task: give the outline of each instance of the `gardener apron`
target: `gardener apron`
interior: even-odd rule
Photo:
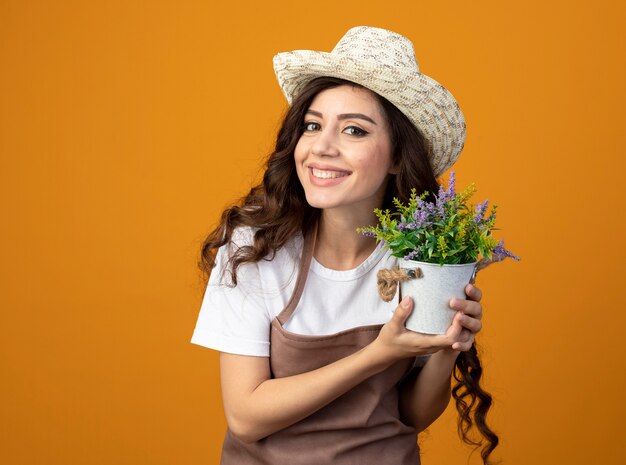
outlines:
[[[416,429],[403,423],[399,418],[399,398],[398,383],[411,369],[414,359],[406,359],[396,363],[384,371],[367,379],[313,414],[259,441],[250,444],[242,442],[228,430],[224,442],[221,461],[222,465],[420,465]],[[295,334],[288,331],[283,326],[292,315],[302,294],[312,258],[317,230],[315,225],[305,236],[300,267],[294,291],[284,309],[272,322],[270,337],[270,365],[273,378],[287,377],[314,370],[332,363],[356,352],[368,345],[377,337],[382,325],[361,326],[330,335],[316,336]]]

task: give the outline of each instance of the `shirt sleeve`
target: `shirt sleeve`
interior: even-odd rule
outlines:
[[[227,265],[229,253],[239,247],[233,242],[218,249],[215,267],[212,272],[204,295],[191,343],[219,351],[240,355],[261,356],[269,356],[269,340],[271,320],[266,303],[263,299],[260,273],[256,263],[245,263],[237,269],[237,286],[232,286]]]

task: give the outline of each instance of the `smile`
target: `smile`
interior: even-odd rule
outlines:
[[[344,177],[349,175],[351,173],[343,171],[323,170],[311,168],[312,173],[316,178],[323,179],[331,179]]]

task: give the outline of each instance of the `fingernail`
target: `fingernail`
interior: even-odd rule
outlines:
[[[459,305],[459,300],[455,298],[454,298],[450,300],[450,307],[453,308],[454,308]]]
[[[401,302],[401,306],[406,309],[408,309],[410,305],[410,298],[409,296],[405,296],[402,300]]]

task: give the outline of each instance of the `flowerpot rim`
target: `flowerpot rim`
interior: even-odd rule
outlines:
[[[461,264],[445,264],[441,265],[437,263],[424,262],[420,261],[412,260],[406,260],[402,258],[398,258],[399,262],[408,265],[413,265],[413,264],[421,266],[442,267],[465,267],[471,265],[475,265],[479,262],[477,261]]]

